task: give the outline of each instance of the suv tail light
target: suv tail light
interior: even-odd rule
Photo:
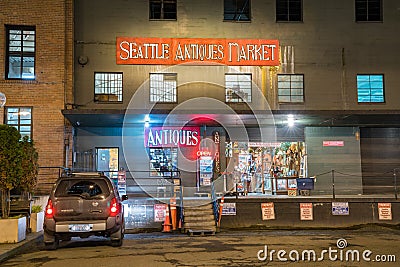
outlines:
[[[45,214],[46,218],[53,218],[54,214],[54,209],[51,199],[49,199],[47,205],[46,204]]]
[[[118,215],[120,211],[120,207],[117,201],[117,198],[114,197],[111,201],[110,204],[110,216],[113,217],[117,216]]]

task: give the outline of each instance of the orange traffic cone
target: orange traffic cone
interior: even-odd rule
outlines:
[[[161,232],[169,232],[173,231],[171,229],[171,224],[169,212],[169,208],[167,204],[166,206],[165,217],[163,227],[163,231]]]
[[[177,228],[177,215],[176,202],[176,198],[174,197],[170,199],[170,206],[171,216],[172,230],[176,230]]]

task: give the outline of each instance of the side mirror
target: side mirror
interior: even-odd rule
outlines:
[[[128,200],[128,196],[126,195],[122,195],[122,201]]]

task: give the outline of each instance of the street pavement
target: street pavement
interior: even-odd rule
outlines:
[[[6,267],[50,267],[54,266],[63,267],[77,266],[110,267],[116,266],[163,267],[175,267],[224,266],[228,267],[255,266],[338,266],[399,266],[400,254],[400,229],[375,225],[366,225],[358,229],[269,230],[259,231],[254,230],[224,231],[208,236],[190,236],[179,233],[163,233],[159,232],[147,233],[127,234],[122,247],[117,248],[111,247],[108,239],[93,237],[86,239],[73,239],[67,242],[61,242],[59,250],[45,252],[40,235],[29,245],[0,265]],[[359,260],[351,260],[357,256],[354,252],[359,252]],[[311,251],[315,251],[316,255],[313,261]],[[298,258],[297,262],[292,260]]]
[[[43,234],[42,230],[41,232],[28,233],[26,236],[26,239],[20,242],[16,243],[1,243],[0,246],[0,263],[21,253],[29,249],[30,247],[35,246],[42,242]]]

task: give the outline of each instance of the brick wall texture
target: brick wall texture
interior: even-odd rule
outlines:
[[[32,136],[39,154],[39,163],[41,167],[65,166],[64,139],[72,140],[70,136],[71,130],[61,112],[66,103],[72,103],[72,66],[73,54],[72,50],[73,44],[72,38],[73,34],[73,0],[8,0],[0,2],[0,22],[1,26],[0,35],[0,91],[6,95],[7,99],[6,107],[22,107],[27,106],[32,107],[32,121],[33,127]],[[5,25],[27,25],[36,27],[36,46],[35,71],[36,77],[35,81],[12,80],[6,80],[5,66],[6,46]],[[49,184],[55,181],[57,175],[45,175],[40,171],[38,186],[38,191],[45,191],[49,188]],[[0,123],[4,123],[4,108],[0,108]]]

